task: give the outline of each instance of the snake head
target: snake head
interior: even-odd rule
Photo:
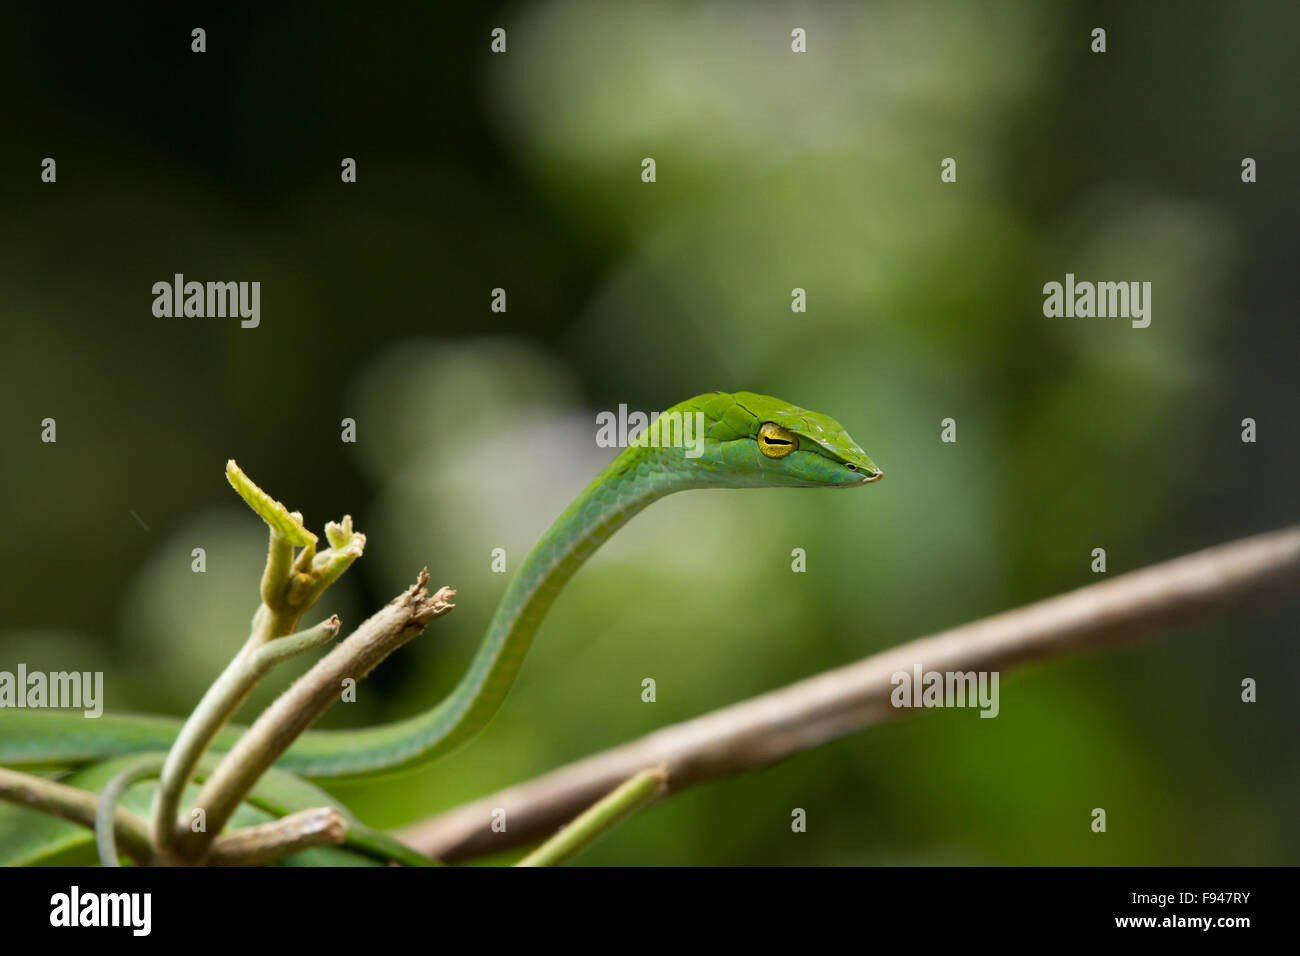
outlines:
[[[717,392],[691,399],[678,408],[704,413],[705,433],[704,453],[697,462],[703,486],[727,487],[784,486],[791,487],[854,487],[878,480],[884,473],[837,421],[824,414],[804,409],[779,399],[749,392],[727,393]]]

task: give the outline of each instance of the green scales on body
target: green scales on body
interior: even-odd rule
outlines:
[[[426,712],[391,724],[359,730],[309,732],[298,738],[276,766],[308,778],[352,776],[416,766],[456,747],[484,727],[509,692],[534,634],[552,603],[574,573],[610,536],[650,503],[678,491],[710,488],[817,487],[856,487],[877,480],[883,473],[833,418],[769,397],[746,392],[714,392],[691,398],[668,410],[649,429],[665,428],[672,415],[702,413],[705,427],[702,453],[693,456],[655,435],[624,450],[561,514],[538,541],[513,578],[465,675],[447,698]],[[182,723],[171,718],[111,713],[92,721],[71,713],[0,710],[0,766],[71,766],[114,756],[169,750]],[[216,750],[229,750],[243,729],[227,726],[213,743]]]

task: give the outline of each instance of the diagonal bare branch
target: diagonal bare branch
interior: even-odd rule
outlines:
[[[49,814],[94,830],[99,796],[86,790],[18,771],[0,768],[0,799],[25,808]],[[112,815],[115,844],[138,863],[147,864],[153,861],[154,855],[146,822],[125,808],[116,807]]]
[[[1249,599],[1294,589],[1300,578],[1300,527],[1292,527],[1214,547],[923,638],[657,732],[553,771],[534,780],[443,813],[404,831],[403,838],[421,851],[450,862],[525,844],[550,833],[646,766],[665,765],[670,791],[763,766],[901,714],[889,703],[898,671],[1003,671],[1026,662],[1137,639],[1171,626],[1219,615]],[[504,808],[510,823],[505,833],[491,830],[493,809]]]

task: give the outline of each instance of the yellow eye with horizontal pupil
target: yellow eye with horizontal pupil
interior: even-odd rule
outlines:
[[[761,426],[757,438],[759,448],[763,455],[772,458],[783,458],[798,448],[798,437],[792,432],[772,422],[767,422]]]

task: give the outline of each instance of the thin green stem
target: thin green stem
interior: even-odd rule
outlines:
[[[347,844],[365,854],[379,859],[409,867],[429,868],[443,866],[441,862],[412,848],[400,840],[381,831],[353,825],[349,830]]]
[[[109,781],[101,792],[96,809],[94,821],[94,831],[101,867],[120,867],[116,843],[116,819],[117,805],[128,788],[136,782],[156,775],[162,766],[164,760],[156,756],[149,756],[121,771]]]
[[[261,777],[300,734],[340,697],[339,690],[345,678],[360,680],[393,651],[423,631],[428,622],[453,608],[448,599],[456,593],[445,587],[430,598],[425,589],[429,575],[422,570],[418,583],[369,619],[304,674],[254,721],[206,780],[194,805],[205,810],[206,828],[196,833],[187,827],[175,830],[177,855],[188,861],[201,860],[210,844]]]
[[[334,616],[310,629],[297,634],[275,637],[270,631],[276,618],[264,605],[255,618],[254,634],[211,686],[184,724],[163,765],[160,785],[155,798],[152,817],[153,839],[160,852],[173,853],[178,839],[177,834],[186,830],[178,817],[182,795],[200,761],[217,734],[237,711],[260,680],[274,665],[289,657],[325,643],[337,635],[340,625],[338,617]]]
[[[280,603],[286,582],[289,578],[294,557],[293,544],[273,526],[270,531],[270,540],[268,550],[268,556],[260,588],[263,603],[269,608],[274,608]]]
[[[538,867],[558,865],[589,845],[599,836],[615,824],[655,799],[666,790],[668,777],[665,768],[660,767],[640,771],[581,814],[559,832],[517,863],[521,867]]]
[[[259,676],[263,675],[276,665],[289,658],[323,645],[337,636],[341,623],[337,615],[333,615],[328,619],[307,630],[271,639],[256,649],[252,655],[251,666]]]

